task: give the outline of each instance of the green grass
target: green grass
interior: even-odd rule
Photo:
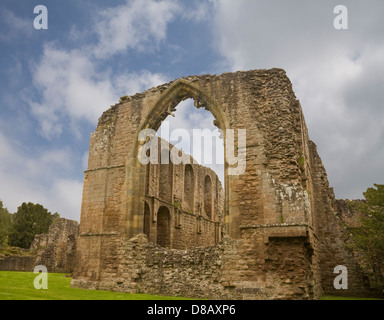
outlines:
[[[133,294],[104,291],[79,289],[70,287],[71,278],[64,274],[60,274],[48,273],[48,290],[38,290],[34,288],[34,280],[37,274],[26,272],[8,272],[0,271],[0,300],[184,300],[187,298],[161,296],[142,294]],[[325,296],[320,300],[380,300],[382,299],[343,297],[333,296]]]
[[[0,274],[0,300],[183,300],[186,298],[158,296],[143,294],[133,294],[104,291],[79,289],[70,287],[71,278],[63,274],[58,274],[48,273],[48,290],[38,290],[34,288],[34,280],[37,274],[26,272],[2,272]]]

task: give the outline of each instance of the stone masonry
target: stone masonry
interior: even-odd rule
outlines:
[[[149,163],[146,169],[146,178],[144,212],[144,232],[150,241],[167,248],[184,249],[200,246],[213,246],[221,240],[221,230],[223,222],[224,202],[224,193],[220,180],[214,171],[196,163],[194,159],[190,156],[183,154],[184,159],[188,158],[187,164],[173,164],[169,155],[172,150],[181,154],[181,151],[162,139],[158,139],[158,151],[163,144],[163,151],[158,153],[158,160],[155,164]],[[161,155],[166,155],[165,164],[161,164]]]
[[[272,69],[210,75],[185,77],[132,96],[124,97],[102,115],[95,131],[91,134],[88,169],[85,173],[80,226],[75,267],[72,283],[76,287],[218,299],[318,299],[322,294],[332,291],[333,268],[341,263],[354,270],[355,266],[342,244],[342,237],[336,220],[333,191],[329,186],[324,169],[314,143],[310,141],[301,106],[293,91],[291,83],[283,69]],[[246,129],[246,148],[237,152],[246,152],[246,168],[244,174],[229,175],[230,164],[226,163],[222,200],[220,195],[220,185],[215,175],[207,169],[184,165],[142,165],[138,159],[139,150],[145,143],[137,138],[142,129],[158,130],[163,120],[184,100],[194,98],[196,107],[208,109],[215,118],[215,125],[224,132],[229,129],[239,130]],[[358,283],[359,273],[353,272],[351,281]],[[236,151],[240,141],[235,133],[234,145]],[[224,147],[228,151],[229,142],[225,138]]]
[[[72,273],[74,269],[75,263],[76,245],[79,226],[78,222],[62,218],[57,218],[52,224],[49,229],[49,233],[37,236],[35,238],[31,246],[30,250],[37,252],[37,256],[36,265],[43,265],[47,268],[49,272],[66,273]]]
[[[72,273],[74,269],[75,263],[76,245],[79,226],[77,221],[70,220],[62,218],[57,218],[52,223],[47,234],[36,235],[29,250],[27,249],[22,250],[24,254],[15,254],[4,257],[0,257],[0,271],[14,271],[33,272],[35,267],[39,265],[45,266],[49,272],[68,273]]]

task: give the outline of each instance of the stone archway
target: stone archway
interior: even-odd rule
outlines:
[[[127,171],[126,181],[128,182],[127,189],[127,228],[126,232],[129,238],[143,231],[143,219],[141,213],[144,209],[146,172],[138,160],[139,149],[145,142],[139,141],[138,136],[141,131],[145,129],[151,129],[156,132],[166,117],[176,110],[177,105],[182,101],[189,99],[193,99],[197,108],[204,108],[212,113],[215,119],[215,125],[221,130],[225,131],[229,127],[227,118],[218,103],[202,90],[191,82],[183,79],[179,79],[166,89],[150,108],[145,119],[137,130],[137,138],[133,141],[134,145],[126,165]],[[240,236],[237,220],[230,217],[231,213],[231,208],[235,208],[236,204],[229,206],[228,204],[231,187],[230,183],[231,177],[228,177],[227,165],[224,166],[224,189],[225,193],[224,202],[224,229],[231,233],[235,238]],[[226,134],[223,135],[224,145],[224,159],[226,155]]]

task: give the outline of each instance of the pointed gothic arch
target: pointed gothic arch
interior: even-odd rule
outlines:
[[[131,238],[138,233],[143,232],[144,224],[144,218],[141,213],[144,212],[145,186],[146,173],[145,166],[141,165],[138,159],[138,153],[140,148],[145,142],[139,141],[138,136],[141,131],[145,129],[150,129],[157,131],[165,119],[175,110],[179,103],[187,99],[193,99],[197,108],[203,107],[208,111],[210,111],[215,119],[215,125],[220,129],[224,131],[230,127],[227,118],[222,109],[215,100],[193,83],[185,79],[179,79],[174,82],[166,89],[149,109],[139,127],[130,156],[126,164],[127,172],[126,178],[128,182],[127,195],[127,220],[125,233]],[[231,187],[227,171],[227,165],[224,166],[224,188],[225,192],[224,211],[224,228],[230,233],[230,225],[231,221],[228,202]],[[223,137],[224,143],[224,159],[226,156],[226,137],[224,133]],[[235,226],[234,230],[238,230]]]
[[[139,131],[150,128],[156,131],[158,130],[161,124],[172,111],[175,111],[179,103],[188,99],[193,99],[197,108],[203,107],[212,113],[216,121],[216,126],[220,129],[224,130],[230,127],[222,110],[214,99],[213,99],[194,84],[184,79],[178,79],[166,90],[162,94],[158,100],[153,104],[149,111],[146,119],[142,124]]]

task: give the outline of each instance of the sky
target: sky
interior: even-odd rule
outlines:
[[[242,70],[278,68],[285,69],[303,109],[311,139],[315,142],[328,174],[328,178],[337,198],[360,199],[364,191],[375,183],[384,184],[384,0],[343,0],[342,3],[347,10],[340,21],[341,12],[333,10],[341,2],[330,0],[158,0],[63,0],[0,0],[0,199],[11,213],[24,202],[40,203],[53,213],[57,212],[63,217],[79,221],[84,173],[87,163],[90,133],[94,131],[101,113],[119,101],[120,96],[131,95],[184,76],[221,73]],[[187,101],[184,106],[178,106],[172,126],[192,129],[211,125],[213,118],[203,113],[194,113]],[[40,12],[34,13],[34,7],[44,5],[47,9],[47,29],[35,29],[34,22]],[[335,28],[335,20],[343,24],[347,29]]]

